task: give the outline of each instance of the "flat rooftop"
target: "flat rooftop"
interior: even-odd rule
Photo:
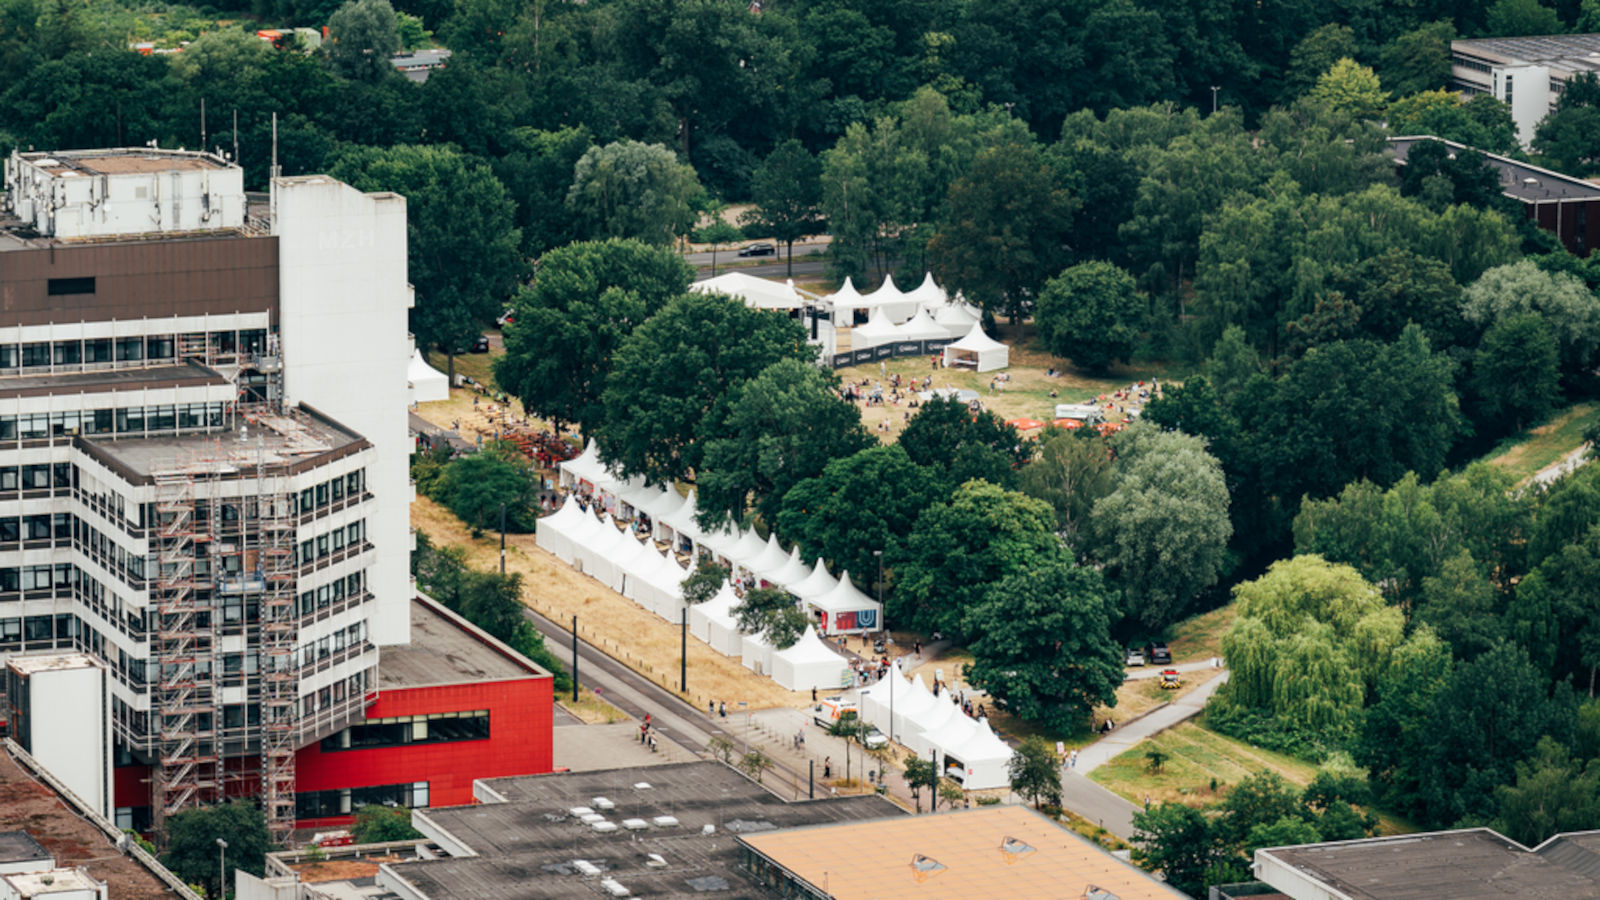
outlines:
[[[328,419],[301,409],[286,415],[259,415],[232,431],[158,437],[123,438],[107,437],[84,438],[83,443],[96,455],[134,477],[149,478],[158,473],[180,472],[197,476],[217,475],[225,477],[253,472],[257,466],[292,466],[368,443],[365,439]]]
[[[0,397],[68,395],[148,388],[230,383],[223,375],[196,362],[56,374],[28,374],[0,376]]]
[[[8,666],[24,676],[47,671],[62,671],[89,668],[102,668],[101,664],[87,655],[79,653],[59,653],[42,655],[14,657],[8,661]]]
[[[1021,806],[995,806],[884,821],[829,824],[739,837],[739,841],[834,900],[876,900],[880,898],[914,896],[922,900],[1009,900],[1021,897],[1081,897],[1096,888],[1121,900],[1180,900],[1186,896],[1129,863],[1125,863],[1032,810]]]
[[[1486,828],[1433,833],[1257,850],[1257,876],[1271,880],[1263,860],[1274,860],[1304,876],[1309,876],[1358,900],[1501,900],[1513,896],[1527,900],[1552,900],[1600,896],[1600,831],[1557,836],[1533,851]]]
[[[101,883],[83,871],[62,868],[44,872],[16,874],[3,876],[5,881],[23,897],[45,896],[56,893],[74,893],[80,897],[85,895],[75,892],[96,891]]]
[[[1568,35],[1528,36],[1456,40],[1451,42],[1451,51],[1489,58],[1505,63],[1544,64],[1573,71],[1600,70],[1600,34],[1576,34]]]
[[[426,835],[439,828],[479,855],[472,857],[398,863],[385,867],[431,899],[468,898],[519,900],[526,897],[592,899],[601,894],[598,879],[613,878],[636,896],[656,898],[702,898],[708,893],[733,898],[772,896],[741,868],[735,836],[805,825],[903,817],[906,813],[878,795],[787,802],[719,762],[691,763],[487,780],[483,783],[508,802],[414,811],[414,819]],[[570,812],[574,807],[588,807],[618,827],[610,833],[598,833]],[[579,860],[599,871],[598,875],[583,875]],[[678,824],[653,824],[659,816],[672,816]],[[622,824],[629,819],[643,820],[637,831]],[[609,810],[596,797],[614,805]]]
[[[410,607],[410,644],[380,647],[378,677],[379,689],[405,688],[492,680],[501,680],[548,674],[532,664],[520,664],[495,647],[488,636],[428,601],[413,597]]]
[[[21,159],[53,175],[69,177],[78,176],[144,174],[178,171],[219,170],[234,168],[231,164],[213,155],[199,152],[150,148],[113,148],[75,151],[67,150],[18,154]]]
[[[0,864],[37,861],[51,859],[51,854],[26,831],[17,830],[0,832]]]
[[[1540,167],[1476,149],[1460,143],[1429,136],[1405,136],[1388,139],[1394,151],[1397,163],[1404,165],[1412,147],[1424,142],[1433,141],[1444,144],[1454,152],[1473,150],[1482,154],[1497,172],[1501,189],[1504,194],[1515,199],[1531,203],[1581,199],[1600,199],[1600,185]]]

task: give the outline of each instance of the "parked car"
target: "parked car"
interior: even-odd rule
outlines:
[[[870,726],[864,738],[863,743],[868,749],[875,750],[887,746],[889,742],[887,737],[879,729],[874,726]]]
[[[746,246],[740,249],[737,256],[744,257],[775,256],[776,250],[774,244],[766,242],[758,242]]]
[[[490,343],[487,336],[480,334],[474,341],[471,347],[471,353],[488,353],[490,350]]]
[[[1172,657],[1167,645],[1163,642],[1154,642],[1147,648],[1146,655],[1149,662],[1154,665],[1170,665],[1172,662]]]
[[[1127,652],[1125,662],[1126,666],[1142,666],[1146,664],[1145,656],[1142,650],[1138,648],[1130,648]]]

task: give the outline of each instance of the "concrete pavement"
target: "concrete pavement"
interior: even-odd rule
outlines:
[[[1136,680],[1156,678],[1165,670],[1174,669],[1181,673],[1191,672],[1211,669],[1215,667],[1211,659],[1201,661],[1172,665],[1164,665],[1154,664],[1139,668],[1130,668],[1125,671],[1125,680]]]

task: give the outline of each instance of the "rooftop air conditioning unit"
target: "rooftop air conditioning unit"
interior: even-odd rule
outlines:
[[[602,870],[598,867],[586,860],[579,859],[573,861],[573,867],[581,874],[586,877],[594,877],[600,875]]]
[[[601,880],[600,884],[605,891],[612,897],[626,897],[630,895],[629,890],[623,885],[614,879],[607,878]]]

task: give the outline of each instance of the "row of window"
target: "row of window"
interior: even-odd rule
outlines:
[[[44,463],[19,466],[0,466],[0,492],[52,490],[65,491],[73,487],[75,479],[75,467],[68,463]]]
[[[314,590],[301,593],[299,599],[299,614],[304,617],[320,610],[327,609],[341,602],[347,597],[359,597],[364,590],[365,584],[365,570],[362,570]]]
[[[225,406],[222,402],[210,402],[80,410],[0,416],[0,440],[26,440],[68,436],[76,434],[91,435],[115,434],[124,435],[155,434],[218,429],[223,426]]]
[[[400,808],[426,808],[429,803],[429,782],[417,782],[345,789],[301,792],[296,794],[296,817],[304,819],[349,816],[362,806],[377,805]]]
[[[342,652],[348,647],[358,646],[366,637],[366,620],[357,623],[299,647],[296,652],[296,666],[308,666]]]
[[[304,514],[343,500],[347,497],[357,497],[362,493],[364,482],[364,469],[343,475],[302,490],[299,496],[298,513]]]
[[[327,557],[342,550],[348,545],[357,545],[366,537],[365,523],[363,519],[300,543],[296,560],[299,565]]]
[[[372,670],[368,669],[301,697],[299,703],[299,715],[309,718],[318,712],[330,709],[344,702],[348,699],[364,697],[366,689],[372,687]]]
[[[176,355],[177,334],[158,335],[11,344],[0,344],[0,370],[99,365],[118,362],[159,361],[173,360]],[[240,351],[259,354],[265,351],[268,337],[264,329],[241,331],[199,332],[184,336],[196,344],[205,338],[214,351],[225,354]]]
[[[391,747],[418,744],[446,743],[490,739],[490,718],[488,709],[367,720],[362,724],[352,726],[324,739],[320,745],[323,752]]]

